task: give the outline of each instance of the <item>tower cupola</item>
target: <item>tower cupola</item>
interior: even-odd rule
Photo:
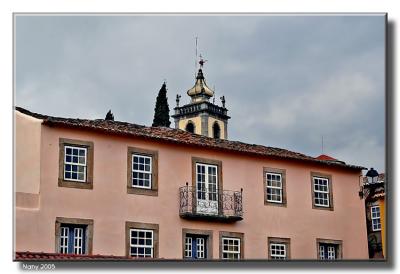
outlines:
[[[227,139],[228,132],[227,131],[228,119],[231,119],[227,114],[228,110],[225,106],[225,96],[221,97],[222,106],[215,104],[215,98],[210,103],[210,99],[215,96],[215,91],[208,87],[203,72],[203,66],[206,61],[201,58],[199,62],[200,67],[197,73],[194,86],[186,92],[191,99],[190,103],[182,106],[179,106],[181,96],[177,94],[176,101],[176,106],[174,109],[175,113],[171,116],[175,119],[175,127],[192,133],[199,134],[217,139]]]
[[[196,81],[194,86],[186,92],[191,98],[191,102],[208,101],[213,95],[214,97],[214,91],[210,88],[207,86],[203,73],[202,68],[200,68],[196,77]]]

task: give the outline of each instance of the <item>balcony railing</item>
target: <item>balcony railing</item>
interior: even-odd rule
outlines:
[[[188,219],[198,219],[214,221],[231,222],[239,221],[243,219],[242,194],[243,191],[236,191],[224,190],[220,191],[216,190],[213,192],[206,189],[197,190],[197,189],[187,184],[186,186],[180,187],[179,191],[180,199],[180,217]]]
[[[196,104],[191,104],[180,107],[174,107],[175,113],[174,115],[181,115],[190,114],[196,112],[204,111],[207,110],[213,113],[218,115],[227,116],[227,109],[210,103],[211,102],[202,102],[204,103]]]

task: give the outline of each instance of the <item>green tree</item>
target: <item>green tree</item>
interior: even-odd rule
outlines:
[[[167,92],[166,83],[164,82],[158,94],[156,101],[154,117],[152,126],[160,126],[169,127],[171,123],[170,121],[169,110],[168,100],[167,96]]]

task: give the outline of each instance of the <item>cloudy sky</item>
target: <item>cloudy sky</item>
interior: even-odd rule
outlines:
[[[107,111],[111,108],[117,120],[151,126],[156,96],[165,78],[167,82],[170,110],[175,106],[175,94],[182,95],[182,104],[190,101],[185,92],[194,85],[195,65],[195,37],[199,36],[199,51],[207,60],[204,71],[207,83],[216,89],[216,103],[220,104],[219,96],[225,95],[230,118],[229,125],[229,139],[284,148],[314,156],[321,154],[321,137],[324,136],[324,153],[349,163],[371,167],[384,171],[385,137],[384,42],[385,20],[383,16],[288,16],[199,16],[16,16],[15,30],[16,78],[15,103],[32,111],[55,116],[82,118],[104,118]]]

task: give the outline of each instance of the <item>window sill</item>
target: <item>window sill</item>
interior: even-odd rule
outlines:
[[[142,195],[151,196],[158,196],[158,190],[156,189],[149,189],[139,188],[127,187],[127,193],[130,194]]]
[[[313,209],[323,210],[332,211],[335,209],[333,207],[329,207],[319,206],[313,204]]]
[[[264,205],[269,206],[285,207],[287,207],[287,203],[282,202],[282,203],[271,202],[269,201],[264,200]]]
[[[93,189],[93,182],[84,182],[70,181],[58,178],[58,186],[61,187],[73,188],[82,189]]]

